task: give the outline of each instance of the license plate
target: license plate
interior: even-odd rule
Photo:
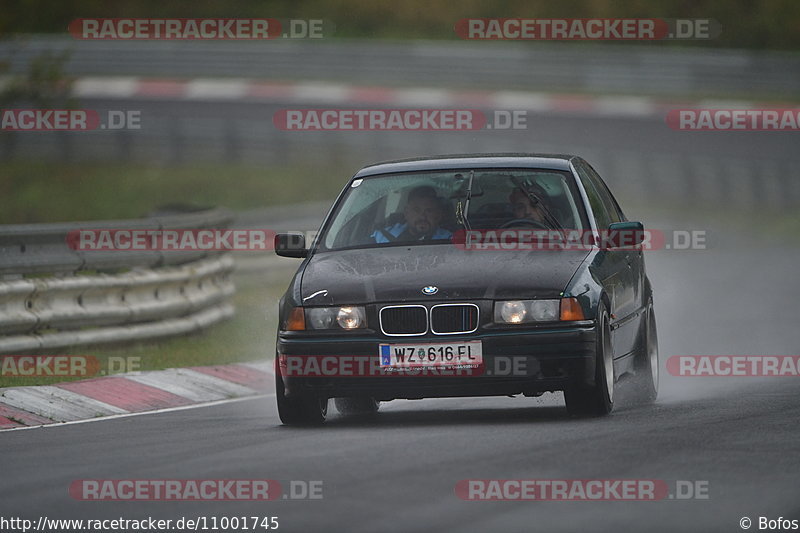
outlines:
[[[471,341],[461,343],[401,344],[379,344],[379,351],[381,367],[409,368],[416,367],[436,367],[460,365],[476,366],[482,364],[482,341]]]

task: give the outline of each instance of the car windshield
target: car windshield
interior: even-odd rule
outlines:
[[[519,169],[470,169],[380,175],[354,180],[320,236],[317,245],[320,251],[350,248],[419,245],[451,242],[454,233],[462,229],[494,229],[520,227],[539,229],[584,229],[583,210],[579,208],[574,181],[569,173],[553,170]]]

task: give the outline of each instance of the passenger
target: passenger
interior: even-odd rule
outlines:
[[[513,214],[515,219],[520,219],[531,220],[542,224],[546,224],[546,217],[544,211],[539,204],[535,205],[531,198],[520,188],[514,188],[509,196],[509,200]],[[532,193],[543,201],[548,197],[542,188],[537,185],[531,185],[527,187]]]

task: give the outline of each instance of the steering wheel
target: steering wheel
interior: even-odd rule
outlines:
[[[531,227],[539,229],[552,229],[546,224],[532,219],[526,218],[520,218],[511,220],[501,225],[499,229],[505,229],[513,227]]]

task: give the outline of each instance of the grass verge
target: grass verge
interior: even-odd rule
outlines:
[[[20,159],[0,163],[0,224],[13,224],[139,218],[157,207],[169,204],[186,204],[202,206],[222,206],[235,210],[239,210],[309,201],[332,200],[356,169],[317,168],[296,166],[262,168],[250,166],[213,165],[169,167],[97,162],[66,163]]]

